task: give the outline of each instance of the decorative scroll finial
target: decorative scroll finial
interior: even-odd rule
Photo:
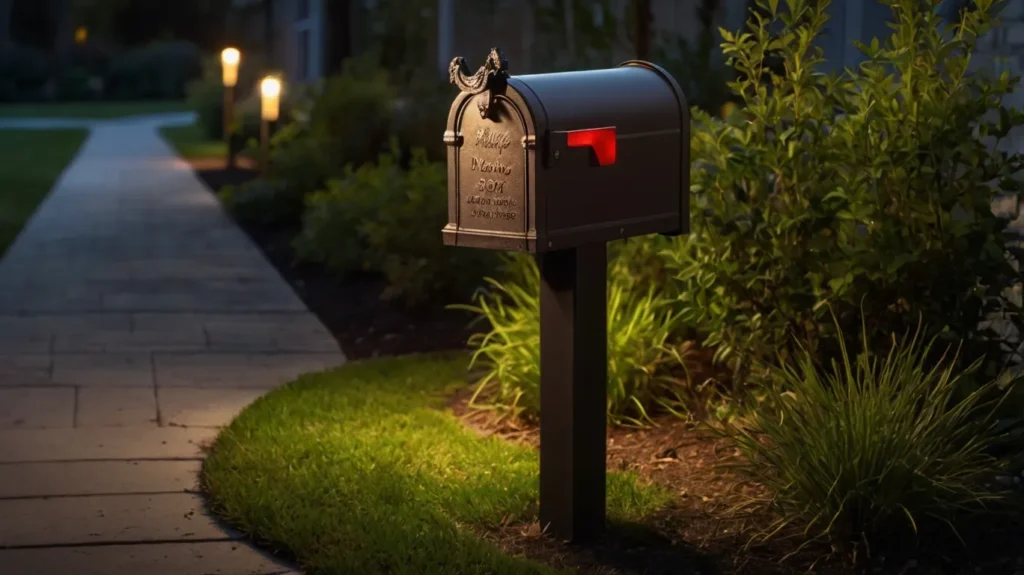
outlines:
[[[449,66],[449,74],[450,82],[464,92],[475,95],[488,91],[489,95],[487,99],[481,99],[477,106],[483,118],[488,117],[490,109],[494,102],[496,94],[503,93],[507,84],[508,74],[508,62],[498,48],[492,48],[484,65],[479,68],[476,73],[472,73],[464,58],[460,57],[454,58]]]

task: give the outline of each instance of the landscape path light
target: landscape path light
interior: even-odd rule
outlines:
[[[282,87],[280,79],[275,76],[265,76],[260,83],[261,107],[260,138],[261,148],[261,167],[265,173],[269,163],[269,142],[272,124],[278,120],[280,111],[280,98]]]
[[[231,138],[231,127],[233,122],[234,94],[238,79],[238,73],[241,57],[240,51],[233,47],[227,47],[221,51],[222,81],[224,88],[223,123],[224,138],[227,148],[227,165],[230,169],[234,164],[234,156]]]

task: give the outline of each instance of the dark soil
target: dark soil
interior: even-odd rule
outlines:
[[[386,283],[380,278],[372,275],[354,276],[343,281],[331,276],[323,267],[295,262],[290,242],[298,230],[266,227],[250,222],[235,220],[249,236],[308,307],[334,336],[349,359],[438,351],[464,348],[471,333],[466,315],[437,306],[423,310],[414,310],[379,299]],[[215,192],[226,185],[238,185],[257,177],[258,173],[249,166],[225,171],[223,162],[193,160],[192,164],[198,176]]]
[[[816,573],[826,575],[852,575],[858,572],[823,542],[806,543],[797,531],[788,531],[763,543],[761,536],[775,520],[767,505],[768,491],[731,471],[728,466],[742,457],[728,439],[697,425],[672,417],[662,417],[650,428],[610,427],[607,437],[608,469],[633,472],[642,480],[666,487],[676,495],[675,500],[657,516],[640,525],[610,524],[606,538],[592,545],[567,545],[541,533],[540,524],[509,524],[486,530],[480,534],[506,551],[560,567],[573,568],[586,575],[699,573],[703,575],[778,575],[796,573]],[[1017,550],[1024,533],[1019,521],[986,517],[981,525],[959,525],[971,551],[949,537],[916,554],[900,547],[878,566],[866,569],[868,573],[884,575],[937,575],[979,573],[995,575],[1024,575],[1024,555]],[[473,388],[465,388],[449,399],[448,408],[475,432],[539,448],[539,428],[533,423],[498,418],[493,412],[473,409],[468,404]]]

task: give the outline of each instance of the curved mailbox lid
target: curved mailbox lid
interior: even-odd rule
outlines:
[[[555,168],[558,152],[565,156],[565,146],[569,144],[567,134],[575,131],[613,128],[620,147],[644,139],[679,143],[670,147],[678,151],[677,155],[661,156],[662,160],[669,162],[677,172],[679,223],[669,235],[689,232],[689,174],[690,122],[688,105],[680,87],[673,77],[659,66],[643,61],[627,61],[616,68],[558,73],[514,76],[509,79],[509,86],[519,93],[529,106],[534,116],[538,135],[545,141],[538,143],[538,167]],[[621,166],[631,172],[633,166]],[[542,213],[537,214],[538,222],[543,218]],[[543,204],[545,198],[537,198]]]
[[[654,65],[643,62],[628,62],[619,67],[607,69],[517,76],[510,77],[510,85],[522,93],[524,85],[543,106],[547,122],[545,128],[554,131],[594,128],[600,124],[615,125],[620,133],[650,131],[681,126],[686,107],[678,86],[667,73]]]

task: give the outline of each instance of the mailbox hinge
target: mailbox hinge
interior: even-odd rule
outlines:
[[[456,132],[451,130],[449,130],[444,133],[443,140],[446,145],[456,147],[461,147],[463,143],[464,139],[461,133]]]
[[[536,136],[531,134],[532,135],[524,135],[521,140],[521,143],[524,149],[531,150],[536,148]]]

